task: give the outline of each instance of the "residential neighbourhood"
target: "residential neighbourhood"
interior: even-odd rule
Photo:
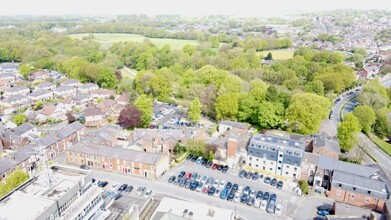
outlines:
[[[46,66],[34,61],[0,59],[0,220],[49,219],[150,219],[154,220],[219,219],[235,220],[246,219],[391,219],[391,156],[387,148],[391,139],[391,67],[391,43],[380,30],[391,30],[391,14],[376,16],[373,11],[361,12],[355,17],[346,11],[346,23],[340,20],[341,11],[315,14],[305,13],[276,20],[263,18],[251,19],[246,18],[204,17],[200,20],[172,22],[171,17],[151,18],[135,17],[153,33],[164,30],[157,38],[165,39],[167,34],[188,33],[188,38],[197,41],[197,46],[188,44],[178,49],[153,45],[147,37],[141,42],[122,41],[105,45],[94,41],[94,34],[82,37],[78,43],[90,44],[88,52],[83,52],[82,46],[66,52],[70,57],[57,56]],[[68,23],[69,35],[89,33],[90,23],[116,28],[116,23],[130,18],[118,16],[114,20],[99,18],[91,21]],[[273,59],[271,49],[292,51],[292,57],[284,59]],[[59,34],[63,31],[53,25],[49,34]],[[57,51],[69,50],[58,46]],[[167,24],[158,27],[166,19]],[[288,46],[280,46],[289,40]]]

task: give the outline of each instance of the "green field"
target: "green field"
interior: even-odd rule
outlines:
[[[269,52],[273,53],[272,54],[272,58],[275,60],[284,60],[292,58],[294,53],[294,50],[283,49],[281,50],[271,50],[263,51],[259,52],[260,55],[261,53],[263,57],[266,57]]]
[[[94,33],[94,40],[102,44],[103,47],[108,47],[113,43],[122,41],[126,41],[143,42],[143,40],[147,37],[141,36],[143,35],[131,34],[118,34]],[[159,47],[162,47],[167,44],[173,49],[180,49],[187,44],[195,45],[199,44],[194,40],[183,40],[177,39],[157,38],[149,38],[153,44],[154,44]],[[83,37],[88,37],[88,33],[84,34],[74,34],[70,35],[71,37],[79,39],[83,39]]]

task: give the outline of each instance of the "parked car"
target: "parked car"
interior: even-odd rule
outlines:
[[[245,170],[241,170],[239,173],[239,177],[242,178],[245,176],[246,172]]]
[[[129,184],[125,190],[123,190],[127,193],[130,193],[133,189],[134,187],[130,185]]]
[[[266,192],[263,194],[263,198],[262,199],[266,201],[269,201],[269,198],[270,196],[268,192]]]
[[[257,208],[259,208],[262,200],[258,198],[255,198],[253,206]]]
[[[144,193],[146,189],[146,188],[141,186],[137,189],[136,194],[138,196],[142,196]]]
[[[217,179],[215,179],[212,185],[213,185],[213,187],[217,188],[219,186],[219,182],[221,182]]]
[[[209,189],[209,186],[204,186],[201,191],[203,191],[201,192],[205,194],[208,193]]]
[[[256,192],[255,190],[251,190],[249,194],[249,195],[251,198],[255,198]]]
[[[233,201],[234,195],[235,197],[235,192],[231,190],[228,195],[227,198],[228,201]]]
[[[208,195],[213,196],[216,190],[217,189],[213,186],[211,187],[210,187],[208,191]]]
[[[190,179],[191,181],[195,181],[198,176],[199,175],[195,172],[193,172],[191,178]]]
[[[258,199],[262,199],[263,197],[263,192],[262,191],[258,191],[256,195],[257,200]]]
[[[223,172],[221,173],[227,173],[229,169],[228,165],[224,165],[221,171]]]
[[[275,213],[278,217],[279,216],[282,214],[282,205],[281,204],[277,204],[275,207]]]
[[[172,176],[168,179],[169,184],[170,182],[171,184],[174,180],[175,182],[176,176],[174,175]]]
[[[281,180],[277,182],[277,186],[275,186],[279,189],[282,189],[283,187],[283,180],[282,182]]]
[[[193,156],[191,159],[191,162],[197,162],[195,161],[199,158],[197,156]]]
[[[202,182],[200,183],[199,183],[196,189],[197,192],[200,192],[202,189],[204,185]]]
[[[212,168],[210,167],[214,164],[213,163],[212,161],[208,161],[206,165],[204,166],[207,168]]]
[[[207,181],[209,177],[208,176],[204,176],[201,181],[201,183],[206,183],[206,181]]]
[[[127,188],[128,185],[126,184],[122,184],[118,189],[118,191],[122,192],[123,191]]]
[[[236,192],[237,191],[239,186],[237,186],[239,185],[235,183],[234,185],[233,183],[232,190]]]
[[[80,168],[82,169],[89,170],[89,167],[86,165],[81,165]]]
[[[218,188],[217,188],[214,193],[215,198],[216,197],[219,197],[221,192],[222,191]]]
[[[117,200],[121,198],[123,196],[119,193],[115,193],[113,196],[114,200]]]
[[[218,164],[213,164],[211,169],[214,170],[216,170],[218,168]]]
[[[252,175],[252,172],[251,171],[247,171],[245,175],[245,178],[250,179]]]
[[[187,160],[191,160],[193,157],[193,155],[191,154],[189,154],[186,159]]]
[[[222,190],[220,194],[220,199],[226,199],[228,195],[228,188],[227,190],[226,188]]]
[[[236,192],[233,200],[235,203],[239,203],[240,202],[241,194],[238,192]]]
[[[222,165],[218,165],[217,170],[221,171],[224,166]]]
[[[250,188],[251,187],[247,186],[243,189],[242,194],[244,194],[248,195],[250,192]]]
[[[104,187],[109,183],[106,181],[102,181],[100,182],[99,182],[98,186],[103,188]]]
[[[330,212],[331,211],[331,207],[322,206],[318,206],[317,209],[318,210],[325,210]]]
[[[270,183],[271,179],[271,177],[265,177],[264,180],[265,183],[268,184]]]
[[[180,187],[184,187],[184,186],[186,182],[186,178],[182,178],[180,181],[179,185]]]
[[[197,181],[193,181],[190,186],[190,190],[192,190],[192,191],[196,190],[197,186],[198,188],[199,182]]]
[[[188,189],[189,189],[192,183],[192,182],[189,178],[187,181],[186,179],[185,188]]]
[[[246,202],[248,206],[253,206],[254,202],[254,198],[250,197],[246,200],[248,201]]]
[[[207,166],[206,165],[208,162],[209,161],[205,158],[204,157],[201,161],[201,165],[203,166]]]
[[[178,179],[181,179],[183,177],[185,177],[183,176],[187,173],[185,171],[181,171],[178,175]]]
[[[192,175],[193,174],[189,172],[187,173],[186,173],[185,177],[186,179],[190,179]]]
[[[152,190],[150,189],[146,189],[144,194],[144,198],[149,198],[151,196],[152,192]]]
[[[261,173],[259,176],[259,181],[263,181],[264,177],[263,173],[262,175]]]
[[[323,216],[330,215],[330,212],[326,210],[318,210],[317,213],[318,215]]]
[[[247,194],[242,194],[240,200],[241,203],[246,203],[248,198]]]
[[[201,164],[203,158],[202,157],[198,157],[196,160],[196,162],[197,164]]]
[[[226,182],[225,180],[221,180],[219,186],[217,186],[221,189],[225,188]]]
[[[201,182],[202,178],[202,175],[198,174],[196,180],[199,182]]]
[[[226,186],[225,184],[225,189],[230,190],[232,186],[232,183],[231,182],[227,182]]]
[[[272,186],[276,186],[277,182],[277,180],[278,179],[274,178],[270,181],[270,185]]]
[[[258,172],[254,172],[253,176],[252,174],[252,179],[254,180],[258,180],[259,176]]]
[[[211,177],[209,177],[205,184],[208,186],[212,185],[214,181],[215,180]]]

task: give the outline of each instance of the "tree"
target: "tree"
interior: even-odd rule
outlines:
[[[38,101],[35,103],[34,110],[39,110],[43,108],[43,102],[42,101]]]
[[[374,132],[378,137],[383,138],[387,137],[391,137],[391,120],[389,120],[388,116],[389,110],[386,108],[383,108],[376,110],[376,120],[374,126]]]
[[[29,179],[29,174],[19,169],[16,170],[5,178],[5,180],[1,183],[0,184],[0,197],[4,197],[3,196],[11,191],[27,180]]]
[[[223,119],[232,120],[236,119],[238,112],[239,107],[238,104],[238,98],[236,94],[230,93],[225,93],[227,94],[223,94],[218,97],[215,106],[216,114],[216,119],[218,120]]]
[[[356,141],[355,134],[359,132],[360,132],[361,128],[360,123],[356,116],[355,116],[351,113],[347,113],[344,118],[342,122],[343,123],[340,123],[338,127],[338,131],[337,135],[341,149],[342,150],[344,151],[348,151],[353,148],[353,144],[357,142]]]
[[[198,122],[201,118],[201,104],[198,98],[196,98],[191,101],[188,113],[188,117],[190,118],[193,123]]]
[[[141,118],[142,113],[135,105],[129,104],[122,109],[118,118],[118,123],[122,128],[129,129],[127,128],[134,129],[132,128],[142,125]]]
[[[218,48],[220,44],[218,37],[215,35],[211,35],[209,38],[209,42],[210,42],[213,48]]]
[[[32,66],[29,64],[21,64],[18,69],[19,69],[20,74],[24,77],[22,78],[28,79],[28,75],[33,71],[33,66]]]
[[[373,124],[374,124],[376,120],[376,116],[375,112],[371,107],[367,106],[357,106],[353,111],[353,115],[357,117],[358,121],[359,121],[363,131],[367,134],[368,134],[371,132],[371,128]]]
[[[18,126],[22,124],[27,120],[26,115],[22,114],[19,114],[15,116],[13,122],[14,120],[14,123]]]
[[[286,110],[286,117],[288,121],[291,130],[304,134],[310,134],[316,132],[322,120],[328,115],[331,104],[329,100],[324,97],[309,93],[305,93],[303,94],[297,94],[293,95],[292,100],[289,106]]]
[[[284,116],[285,111],[284,106],[280,103],[274,103],[265,101],[261,103],[258,107],[257,112],[257,118],[256,122],[258,122],[261,128],[273,128],[273,129],[282,127],[284,122]]]
[[[113,89],[117,87],[117,83],[118,83],[117,79],[113,70],[104,67],[99,70],[99,74],[97,80],[98,85],[103,88],[106,88]]]
[[[142,112],[141,121],[144,127],[148,127],[151,121],[152,121],[153,111],[153,107],[152,102],[153,100],[144,94],[140,96],[139,96],[137,100],[135,101],[134,105]]]
[[[266,55],[265,60],[273,60],[272,53],[270,52],[268,52],[267,57]]]
[[[369,106],[376,110],[387,106],[389,103],[389,98],[387,94],[387,91],[378,79],[374,79],[367,82],[363,87],[362,91],[358,97],[358,100],[360,104],[364,105]]]
[[[70,112],[67,112],[66,115],[69,125],[70,124],[76,121],[76,117]]]
[[[299,180],[299,183],[298,181],[301,190],[303,194],[308,194],[308,182],[305,180]]]
[[[161,74],[155,74],[147,83],[147,84],[151,89],[152,95],[160,100],[166,100],[169,98],[170,94],[172,91],[172,89],[169,82],[168,82],[166,77],[165,77]]]

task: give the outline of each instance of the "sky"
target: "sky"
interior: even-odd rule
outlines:
[[[0,15],[61,15],[68,14],[91,15],[139,14],[148,14],[152,15],[161,14],[176,14],[194,16],[216,14],[243,16],[278,16],[303,12],[312,12],[328,10],[345,9],[372,9],[391,10],[391,0],[291,0],[195,0],[104,0],[106,1],[98,0],[0,0]]]

